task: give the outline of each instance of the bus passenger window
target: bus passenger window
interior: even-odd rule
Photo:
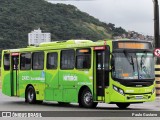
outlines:
[[[22,53],[20,57],[20,69],[23,70],[30,70],[31,68],[31,53]]]
[[[62,50],[61,55],[61,69],[74,69],[75,63],[75,54],[74,50]]]
[[[77,52],[76,57],[76,68],[79,69],[89,69],[91,66],[91,50],[87,48],[88,49],[84,48],[86,49],[77,49],[76,54]]]
[[[56,53],[48,53],[47,56],[47,69],[56,69],[57,67],[58,54]]]
[[[34,70],[43,70],[44,68],[44,52],[36,52],[32,54],[32,59],[33,63],[32,68]]]
[[[10,70],[10,55],[8,54],[4,54],[4,62],[3,60],[4,64],[4,70]]]
[[[76,59],[77,63],[76,61],[77,65],[76,63],[76,68],[81,69],[86,69],[90,68],[90,56],[84,55],[86,56],[77,56]]]

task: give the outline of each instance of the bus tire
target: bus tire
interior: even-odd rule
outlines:
[[[90,90],[88,89],[84,89],[81,94],[79,104],[80,107],[91,108],[95,108],[96,107],[98,103],[97,102],[93,102],[93,96]]]
[[[116,105],[121,109],[125,109],[131,104],[129,103],[117,103]]]
[[[27,90],[26,97],[27,102],[31,104],[35,104],[36,102],[36,96],[35,89],[31,86],[29,86]]]

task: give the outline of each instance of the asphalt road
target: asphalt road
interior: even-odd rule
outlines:
[[[117,107],[116,105],[112,105],[103,103],[99,103],[96,109],[93,109],[79,108],[78,104],[60,105],[56,102],[52,102],[44,101],[43,104],[31,104],[25,103],[23,98],[11,97],[6,96],[1,93],[1,89],[0,92],[0,112],[9,111],[15,112],[14,111],[22,112],[29,111],[33,112],[50,111],[46,113],[52,116],[52,114],[55,114],[57,120],[61,119],[60,120],[65,118],[65,120],[67,119],[67,120],[71,118],[69,117],[76,116],[77,113],[77,117],[74,117],[74,119],[83,119],[87,117],[87,119],[91,119],[91,120],[95,119],[99,120],[109,120],[113,119],[118,120],[124,119],[122,120],[129,119],[124,116],[123,118],[116,117],[118,116],[126,114],[129,116],[135,112],[138,113],[142,113],[148,111],[154,112],[155,111],[160,111],[160,100],[158,97],[154,102],[150,102],[139,104],[133,104],[129,106],[130,107],[125,110],[122,110]],[[159,118],[155,117],[151,119],[153,119],[157,120]],[[59,117],[63,116],[62,117],[62,118]],[[132,119],[132,117],[129,118]],[[135,117],[134,120],[136,120]],[[105,115],[105,119],[104,118]]]

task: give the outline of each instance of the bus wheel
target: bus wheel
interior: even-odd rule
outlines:
[[[131,104],[129,103],[117,103],[116,105],[121,109],[125,109]]]
[[[26,98],[28,103],[29,102],[31,104],[37,103],[36,102],[36,94],[34,88],[31,86],[29,86],[27,90],[27,91],[26,95],[27,93]]]
[[[98,103],[97,102],[93,102],[93,97],[91,91],[88,89],[84,89],[80,97],[79,105],[80,107],[91,108],[95,108],[96,107]]]

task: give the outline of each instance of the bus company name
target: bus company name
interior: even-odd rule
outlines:
[[[78,80],[77,76],[73,75],[64,75],[63,78],[64,81],[77,81]]]
[[[26,76],[22,76],[22,80],[39,80],[44,81],[46,79],[43,77],[34,77]]]

